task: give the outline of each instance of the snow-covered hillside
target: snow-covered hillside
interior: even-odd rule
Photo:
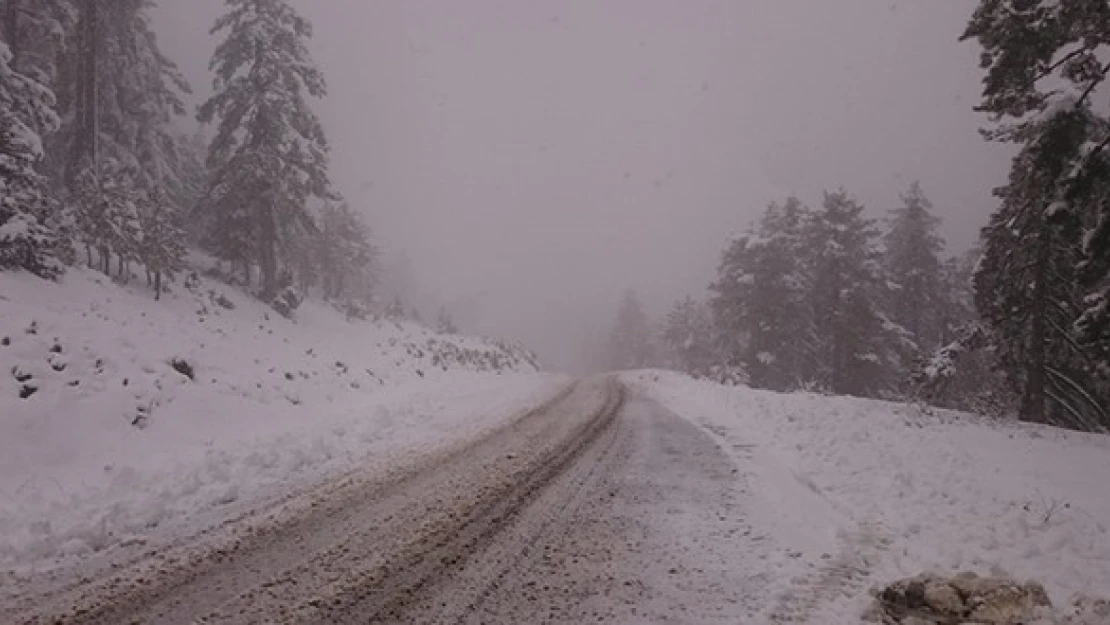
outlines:
[[[629,383],[711,432],[744,475],[749,519],[759,535],[747,548],[759,551],[767,566],[752,573],[770,581],[776,596],[765,616],[774,622],[858,623],[871,587],[924,571],[1002,573],[1043,582],[1056,606],[1067,605],[1075,594],[1106,596],[1110,581],[1110,437],[987,420],[952,412],[925,411],[913,406],[850,398],[782,394],[721,386],[665,372],[627,374]]]
[[[56,285],[22,273],[0,273],[0,565],[14,566],[91,553],[130,541],[139,541],[156,529],[217,509],[230,509],[374,458],[408,452],[490,427],[518,406],[548,397],[560,379],[535,375],[536,366],[528,353],[472,338],[438,335],[410,323],[350,321],[326,304],[306,302],[289,321],[238,290],[195,276],[156,302],[148,289],[120,287],[96,272],[74,268]]]

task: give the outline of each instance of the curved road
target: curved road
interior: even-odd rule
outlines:
[[[12,623],[104,624],[137,623],[427,623],[746,622],[756,613],[761,579],[735,557],[738,542],[751,540],[741,510],[743,487],[735,467],[712,439],[695,426],[642,399],[633,397],[613,378],[582,381],[483,440],[464,443],[385,474],[349,473],[306,495],[200,537],[196,542],[150,553],[112,573],[26,599],[10,613]]]

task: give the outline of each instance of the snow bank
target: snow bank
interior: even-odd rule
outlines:
[[[526,355],[466,337],[441,336],[413,324],[350,322],[326,305],[306,303],[290,322],[236,290],[198,278],[155,303],[147,289],[127,290],[97,273],[72,269],[59,285],[24,274],[0,272],[0,566],[15,567],[62,562],[162,533],[185,532],[250,503],[365,462],[382,461],[478,432],[551,395],[563,380],[538,374]]]
[[[767,617],[826,623],[858,623],[870,587],[929,570],[944,574],[967,570],[985,574],[1002,573],[1043,583],[1055,605],[1067,605],[1075,594],[1105,595],[1110,585],[1110,437],[1016,424],[1003,424],[953,412],[924,412],[917,407],[869,400],[801,394],[783,394],[720,386],[665,372],[630,373],[628,381],[676,412],[712,431],[745,474],[755,498],[753,523],[772,538],[781,557],[768,559],[768,574],[784,582]]]

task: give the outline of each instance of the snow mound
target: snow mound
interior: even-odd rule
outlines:
[[[782,394],[713,384],[668,372],[642,372],[626,376],[629,383],[714,434],[747,477],[759,511],[751,521],[776,539],[781,552],[798,556],[767,562],[772,576],[785,581],[773,616],[826,623],[858,623],[870,587],[930,571],[948,575],[963,571],[1039,580],[1057,605],[1066,605],[1074,595],[1104,596],[1110,585],[1110,503],[1105,478],[1110,474],[1110,437],[988,419],[965,414],[863,399],[802,394]]]
[[[562,380],[536,375],[536,366],[526,352],[462,336],[443,336],[407,323],[350,321],[326,304],[305,302],[290,321],[234,288],[193,275],[156,303],[147,288],[128,289],[95,272],[74,268],[57,284],[22,273],[0,273],[0,566],[40,566],[137,542],[170,526],[187,533],[189,520],[216,509],[230,509],[363,463],[433,446],[492,426],[522,406],[546,398]]]

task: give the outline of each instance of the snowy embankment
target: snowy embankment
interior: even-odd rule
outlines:
[[[292,322],[225,284],[194,277],[155,303],[147,289],[120,287],[97,273],[76,268],[55,285],[24,274],[0,273],[0,568],[43,567],[153,538],[191,533],[260,501],[356,466],[395,459],[486,430],[555,393],[563,379],[539,374],[525,353],[464,337],[437,335],[417,325],[349,320],[325,304],[305,302]]]
[[[762,544],[751,547],[762,552],[767,568],[751,573],[773,580],[775,598],[767,619],[828,623],[857,623],[868,600],[868,588],[922,572],[1002,572],[1043,583],[1055,605],[1066,607],[1075,595],[1107,596],[1110,581],[1110,437],[1011,423],[1000,423],[954,412],[924,411],[914,406],[850,398],[775,393],[726,387],[663,371],[627,374],[627,381],[674,411],[711,431],[745,477],[752,526],[763,536]]]

